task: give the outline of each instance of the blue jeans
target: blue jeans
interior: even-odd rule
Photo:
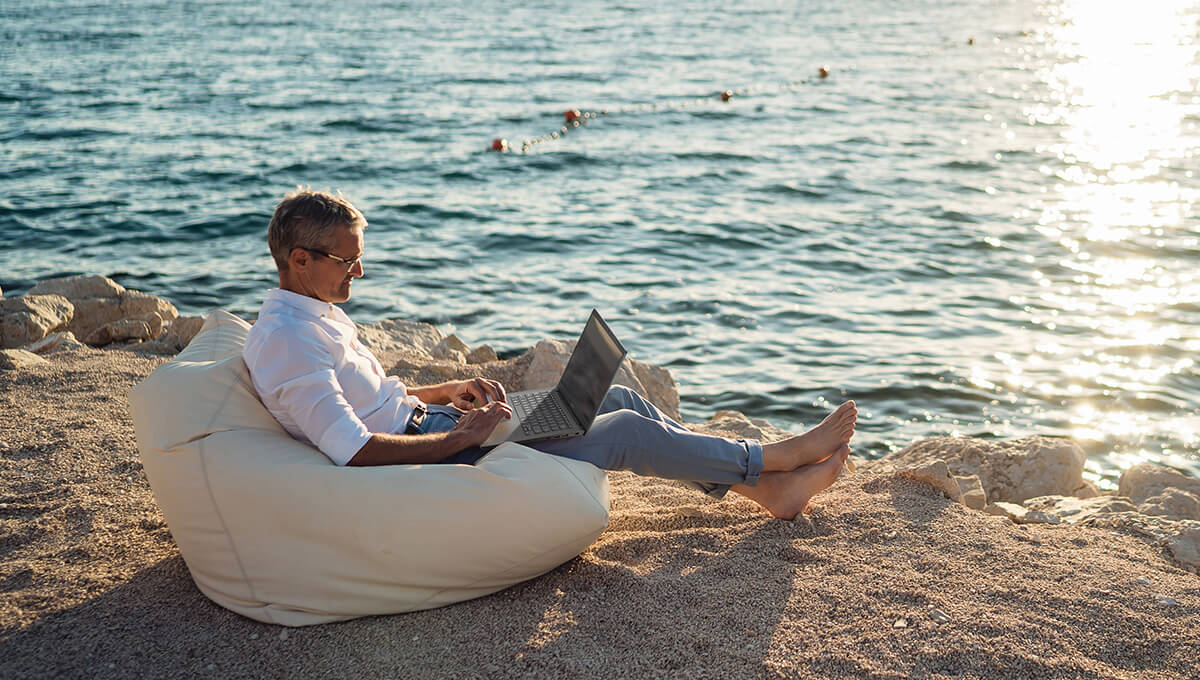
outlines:
[[[715,498],[722,498],[732,484],[757,485],[763,466],[763,450],[758,440],[733,440],[692,432],[663,414],[658,409],[635,392],[623,386],[614,386],[609,390],[589,431],[583,436],[528,444],[532,448],[551,454],[588,462],[607,470],[628,470],[640,475],[679,480]],[[422,433],[450,431],[463,413],[450,406],[431,405],[420,427]],[[440,462],[446,463],[473,464],[487,452],[474,446]]]

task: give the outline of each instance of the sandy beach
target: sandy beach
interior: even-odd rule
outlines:
[[[435,610],[296,629],[271,626],[240,617],[211,603],[196,589],[163,521],[141,468],[125,394],[167,356],[132,350],[83,348],[55,354],[43,365],[0,373],[0,532],[0,650],[0,675],[6,678],[69,677],[531,677],[1134,678],[1195,678],[1200,625],[1200,577],[1181,568],[1164,550],[1123,533],[1075,525],[1023,525],[962,507],[925,484],[898,477],[881,464],[866,465],[817,497],[807,522],[776,521],[745,499],[713,501],[674,483],[610,472],[613,500],[610,528],[583,554],[546,575],[490,596]]]

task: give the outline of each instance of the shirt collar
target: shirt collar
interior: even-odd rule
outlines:
[[[280,304],[298,311],[308,316],[319,318],[328,318],[354,326],[353,322],[341,309],[334,304],[278,288],[272,288],[268,293],[265,304]]]

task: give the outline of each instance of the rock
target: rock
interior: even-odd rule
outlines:
[[[438,344],[434,346],[430,353],[434,358],[445,359],[463,363],[466,361],[466,355],[470,353],[469,346],[454,334],[450,334],[441,340]]]
[[[985,510],[988,514],[1004,516],[1018,524],[1031,524],[1035,523],[1050,524],[1061,524],[1062,520],[1054,514],[1038,510],[1031,510],[1017,504],[1004,502],[997,502],[987,505]]]
[[[1176,488],[1200,498],[1200,481],[1170,468],[1150,463],[1141,463],[1123,472],[1118,483],[1118,495],[1129,497],[1135,504],[1145,503],[1150,497],[1160,495],[1166,488]]]
[[[30,290],[29,295],[42,294],[58,294],[68,299],[79,298],[102,297],[115,297],[125,292],[125,288],[118,283],[106,277],[94,275],[75,276],[54,278],[41,281]]]
[[[48,364],[47,360],[31,352],[21,349],[5,349],[0,351],[0,370],[18,370]]]
[[[1200,521],[1190,520],[1169,520],[1162,517],[1142,514],[1138,512],[1104,513],[1084,520],[1081,524],[1100,528],[1120,530],[1164,549],[1182,566],[1193,573],[1200,574]]]
[[[614,384],[628,387],[636,391],[670,417],[680,421],[678,393],[673,379],[666,369],[626,358],[614,379]],[[551,340],[542,340],[529,351],[529,366],[524,376],[522,389],[541,389],[555,386],[559,379],[574,348],[575,341]]]
[[[86,344],[94,346],[101,346],[120,341],[144,341],[152,339],[147,322],[139,319],[123,319],[106,324],[96,329],[83,340]]]
[[[476,348],[466,355],[466,362],[473,364],[486,363],[499,360],[497,353],[490,345],[484,344]]]
[[[952,619],[939,609],[934,609],[930,611],[929,615],[933,620],[939,624],[949,623]]]
[[[169,324],[165,333],[158,341],[162,348],[170,352],[176,353],[185,348],[199,331],[203,324],[205,318],[197,316],[181,316]]]
[[[935,460],[923,464],[902,468],[896,472],[900,476],[929,484],[941,491],[949,498],[957,502],[963,502],[962,493],[957,481],[951,476],[947,464],[941,460]]]
[[[23,348],[36,354],[50,354],[84,348],[84,344],[78,341],[70,331],[63,331],[48,335],[44,338]]]
[[[898,618],[893,624],[893,629],[900,629],[907,628],[908,622],[906,618]]]
[[[358,326],[358,340],[378,356],[384,353],[419,354],[432,357],[431,352],[445,337],[436,327],[429,324],[397,319],[390,319]]]
[[[19,348],[43,339],[50,333],[67,329],[76,311],[71,302],[60,295],[47,295],[29,295],[21,297],[0,299],[0,348]]]
[[[1096,497],[1102,495],[1097,487],[1091,482],[1085,480],[1081,485],[1072,491],[1069,495],[1081,499],[1086,499]]]
[[[1031,497],[1056,494],[1065,495],[1083,487],[1082,471],[1087,454],[1072,440],[1035,436],[1015,440],[995,441],[956,437],[936,437],[918,441],[885,458],[899,467],[917,467],[938,459],[944,460],[953,474],[960,476],[978,475],[988,500],[1020,503]]]
[[[1200,520],[1200,498],[1193,494],[1178,488],[1167,487],[1159,494],[1148,498],[1137,507],[1138,511],[1148,515],[1162,516],[1168,519],[1181,519]]]
[[[1099,514],[1136,511],[1136,507],[1127,498],[1116,496],[1098,496],[1086,499],[1059,495],[1050,495],[1029,499],[1022,504],[1024,508],[1054,515],[1065,522],[1075,524]]]
[[[966,507],[977,510],[983,510],[987,503],[986,493],[978,476],[971,475],[969,476],[958,476],[954,477],[961,493],[962,502]]]
[[[74,306],[74,315],[67,329],[86,342],[101,328],[114,322],[132,319],[144,321],[149,332],[156,328],[161,332],[162,325],[178,317],[178,310],[168,301],[152,295],[127,289],[108,278],[99,276],[75,276],[45,280],[36,285],[31,292],[46,292],[61,295],[71,301]],[[160,318],[157,322],[153,317],[154,313]]]
[[[761,442],[769,442],[781,440],[791,435],[788,431],[776,428],[764,419],[753,419],[740,412],[731,410],[719,410],[708,421],[693,428],[698,431],[707,433],[746,439],[757,439]]]

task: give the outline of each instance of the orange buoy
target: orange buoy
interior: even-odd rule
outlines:
[[[572,109],[563,112],[564,117],[567,122],[573,122],[580,118],[581,112],[577,109]]]
[[[509,150],[509,145],[507,139],[501,138],[497,138],[493,140],[491,146],[491,150],[498,152],[504,152]]]
[[[818,76],[821,78],[827,78],[829,75],[829,71],[825,66],[821,66],[818,70]]]
[[[733,91],[727,90],[722,92],[720,96],[722,101],[729,102],[733,97]]]

